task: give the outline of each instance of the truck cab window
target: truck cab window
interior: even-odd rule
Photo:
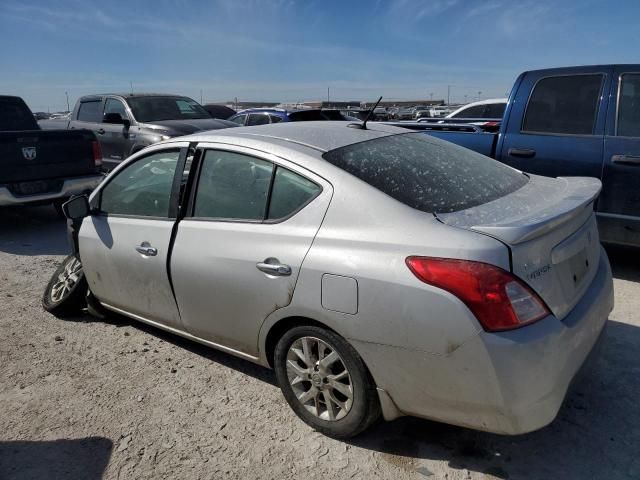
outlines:
[[[123,119],[128,118],[124,104],[119,100],[111,98],[108,98],[105,103],[104,114],[105,115],[109,113],[116,113],[120,114]]]
[[[640,137],[640,73],[638,74],[625,74],[622,76],[619,97],[617,124],[617,130],[616,134],[619,136]]]
[[[101,100],[93,100],[89,101],[81,102],[78,110],[77,119],[80,121],[95,123],[99,123],[102,121],[100,108],[102,103]]]
[[[537,133],[585,135],[592,135],[595,125],[603,80],[603,74],[588,74],[586,75],[570,75],[544,78],[538,81],[533,90],[526,109],[522,128],[522,132]]]

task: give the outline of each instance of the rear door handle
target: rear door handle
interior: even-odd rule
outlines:
[[[528,158],[532,158],[536,155],[536,151],[532,149],[520,148],[510,148],[508,151],[508,155],[516,157]]]
[[[626,155],[613,155],[611,158],[612,163],[627,165],[636,166],[640,166],[640,156]]]
[[[288,265],[282,264],[276,259],[272,257],[268,257],[264,262],[257,263],[256,266],[257,269],[267,274],[275,276],[290,276],[292,272],[292,268]]]
[[[148,242],[142,242],[140,245],[135,247],[136,251],[141,254],[145,256],[156,256],[158,252],[156,248],[152,247]]]
[[[97,133],[102,135],[105,134],[105,130],[101,128],[97,130]]]

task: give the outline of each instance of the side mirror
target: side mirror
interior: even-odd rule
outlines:
[[[112,112],[113,113],[108,113],[104,114],[103,119],[103,123],[114,124],[124,124],[124,119],[120,113]]]
[[[90,214],[90,208],[88,198],[86,195],[79,195],[73,197],[62,205],[62,209],[64,214],[68,219],[75,220],[79,220],[86,217]]]

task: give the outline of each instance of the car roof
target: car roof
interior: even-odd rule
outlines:
[[[194,142],[214,142],[244,145],[249,147],[268,151],[270,145],[276,143],[280,145],[287,144],[291,147],[295,145],[302,146],[321,152],[325,152],[349,145],[386,136],[411,132],[402,128],[381,124],[368,124],[367,129],[353,128],[348,126],[358,122],[330,121],[310,121],[306,122],[284,122],[257,126],[243,127],[196,133],[185,137],[178,137],[172,140],[186,140]]]

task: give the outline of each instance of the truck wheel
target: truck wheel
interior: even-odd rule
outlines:
[[[42,304],[45,310],[60,318],[80,313],[86,306],[86,297],[88,290],[88,285],[83,272],[80,260],[74,255],[68,255],[54,273],[46,287],[42,300]]]
[[[306,423],[316,430],[332,438],[345,439],[358,435],[376,421],[380,415],[380,407],[374,382],[362,360],[353,347],[345,340],[333,332],[316,326],[300,326],[287,331],[276,345],[274,356],[274,366],[278,382],[285,398],[296,414]]]

